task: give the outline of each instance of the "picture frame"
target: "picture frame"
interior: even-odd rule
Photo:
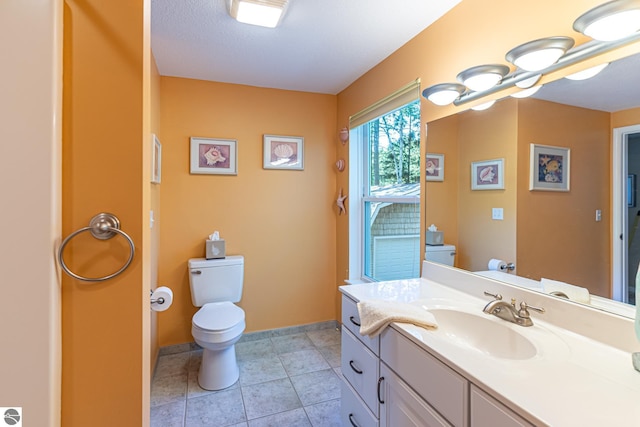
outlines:
[[[444,154],[427,153],[425,157],[425,181],[444,181],[444,169],[445,167]]]
[[[263,169],[304,170],[304,137],[290,136],[269,135],[265,134],[263,140],[264,145],[263,154]]]
[[[504,159],[500,158],[501,159],[492,159],[490,160],[471,162],[471,190],[504,190]]]
[[[161,184],[161,177],[162,155],[162,146],[159,140],[155,134],[152,134],[151,143],[151,183],[157,184]]]
[[[237,140],[233,139],[225,139],[198,137],[190,137],[190,174],[197,174],[232,175],[237,175],[238,171],[237,162],[238,162],[237,147]]]
[[[566,192],[570,191],[570,148],[534,144],[530,144],[530,191],[562,191]]]

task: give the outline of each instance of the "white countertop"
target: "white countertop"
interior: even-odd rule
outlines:
[[[538,425],[542,423],[553,426],[640,426],[640,373],[634,370],[629,352],[545,321],[542,316],[532,312],[533,326],[528,328],[516,325],[481,312],[490,297],[484,299],[423,277],[416,279],[343,286],[339,290],[355,300],[380,299],[431,306],[435,304],[453,307],[462,311],[485,316],[497,322],[502,322],[531,340],[539,351],[533,358],[519,360],[501,359],[452,340],[441,330],[431,331],[409,324],[395,323],[391,326],[437,357],[477,385],[495,395],[507,405]],[[584,316],[599,316],[595,312],[585,309]],[[626,319],[632,326],[633,320]]]

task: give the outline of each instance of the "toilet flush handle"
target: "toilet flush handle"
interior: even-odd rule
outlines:
[[[200,270],[195,270],[190,273],[197,275],[203,274],[202,273],[202,271]]]

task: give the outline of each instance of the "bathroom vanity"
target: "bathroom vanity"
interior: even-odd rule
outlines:
[[[634,370],[631,361],[631,352],[640,350],[633,328],[633,319],[627,318],[503,283],[446,266],[425,262],[421,279],[342,286],[342,404],[341,415],[344,426],[493,426],[637,426],[640,420],[640,373]],[[439,329],[429,330],[411,324],[394,323],[373,339],[360,335],[357,301],[384,299],[422,306],[434,315]],[[545,314],[531,313],[533,327],[523,327],[482,312],[484,306],[494,298],[485,296],[484,291],[532,305],[545,308]]]

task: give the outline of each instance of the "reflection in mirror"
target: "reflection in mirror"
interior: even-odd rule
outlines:
[[[613,258],[613,248],[617,243],[613,235],[613,173],[622,173],[612,166],[612,129],[640,124],[640,87],[636,78],[640,69],[640,53],[611,64],[595,77],[580,81],[564,79],[547,84],[531,98],[506,98],[484,111],[468,111],[427,123],[427,153],[444,155],[446,175],[442,181],[427,180],[426,189],[426,226],[434,224],[444,232],[444,243],[456,246],[455,266],[517,285],[565,295],[575,302],[588,302],[593,306],[633,317],[633,306],[610,300],[614,296],[612,274],[619,260]],[[635,277],[640,256],[640,233],[635,233],[640,211],[631,196],[623,201],[629,221],[622,238],[626,240],[627,276],[616,299],[633,304]],[[472,185],[472,163],[503,159],[504,187]],[[637,135],[629,136],[625,158],[629,176],[640,174],[640,126]],[[489,270],[489,262],[493,258],[516,264],[513,271]],[[539,176],[550,181],[563,179],[559,169],[565,169],[567,181],[546,187],[537,183]],[[531,177],[531,171],[545,170],[548,165],[548,174]],[[543,151],[537,152],[532,165],[532,145]]]

